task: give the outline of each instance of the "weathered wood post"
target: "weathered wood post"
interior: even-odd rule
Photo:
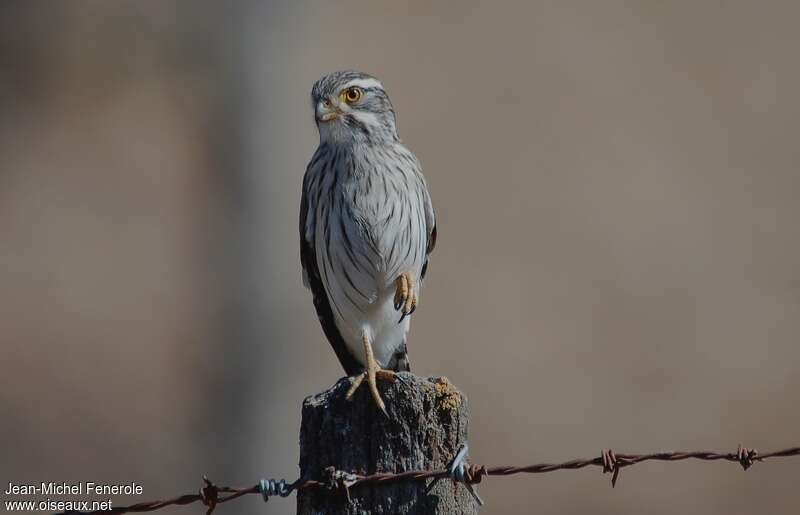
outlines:
[[[402,372],[403,383],[379,384],[389,417],[384,416],[373,403],[366,386],[360,388],[351,401],[344,399],[350,382],[344,378],[327,391],[309,397],[303,402],[300,440],[300,468],[303,479],[326,480],[325,468],[332,466],[338,470],[366,475],[378,472],[397,472],[446,468],[467,436],[468,414],[466,399],[446,378],[423,378]],[[438,481],[431,491],[426,494],[427,481],[385,483],[378,485],[360,485],[350,490],[350,500],[343,494],[317,489],[299,491],[297,497],[297,515],[436,514],[476,514],[478,507],[464,486],[445,479]]]

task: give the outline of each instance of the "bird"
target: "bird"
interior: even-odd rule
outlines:
[[[306,169],[303,180],[299,224],[303,284],[311,291],[316,312],[324,333],[351,382],[346,397],[349,401],[365,380],[376,406],[386,415],[385,404],[377,388],[377,381],[403,381],[397,373],[411,370],[406,341],[411,318],[419,303],[421,286],[428,270],[429,258],[436,244],[437,230],[431,196],[418,159],[402,142],[398,135],[395,110],[381,82],[373,76],[362,72],[349,70],[330,73],[315,82],[311,91],[311,102],[319,137],[319,144]]]

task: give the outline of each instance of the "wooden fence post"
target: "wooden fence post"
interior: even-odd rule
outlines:
[[[303,404],[300,438],[300,468],[303,479],[326,480],[325,469],[332,466],[337,470],[359,474],[445,468],[467,438],[468,412],[466,398],[445,378],[423,378],[402,372],[403,382],[379,384],[389,417],[379,411],[370,396],[365,383],[349,402],[344,398],[350,382],[345,378],[326,391],[306,398]],[[443,478],[426,494],[427,481],[397,482],[356,486],[349,491],[350,499],[343,493],[317,489],[299,490],[297,497],[297,511],[298,515],[435,514],[476,514],[478,507],[464,486]]]

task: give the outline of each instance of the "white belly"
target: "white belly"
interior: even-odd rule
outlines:
[[[348,348],[353,355],[362,365],[366,365],[366,358],[362,335],[366,335],[369,339],[376,360],[382,367],[386,367],[394,354],[404,342],[410,326],[410,317],[406,317],[402,322],[398,323],[402,314],[394,308],[394,299],[395,291],[393,286],[379,293],[377,300],[365,309],[344,309],[347,313],[342,313],[342,317],[336,315],[336,323]],[[347,318],[346,322],[341,318]]]

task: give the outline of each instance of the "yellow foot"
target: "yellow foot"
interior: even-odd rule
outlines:
[[[362,338],[365,348],[365,352],[367,363],[365,371],[358,375],[351,377],[351,386],[346,395],[346,400],[351,400],[352,396],[366,379],[369,386],[370,392],[376,404],[387,417],[388,415],[385,408],[385,404],[381,397],[377,388],[377,379],[394,382],[399,378],[394,371],[381,369],[374,357],[371,345],[367,336],[363,334]]]
[[[410,315],[416,310],[418,303],[418,298],[417,289],[413,279],[410,273],[404,272],[395,280],[396,290],[394,301],[394,306],[396,310],[400,310],[402,314],[398,323],[403,321],[405,317]]]
[[[377,388],[377,379],[395,382],[398,378],[396,373],[392,371],[383,369],[377,369],[372,376],[368,370],[358,375],[350,377],[351,385],[346,395],[346,400],[351,400],[353,395],[361,385],[366,377],[373,400],[378,407],[384,414],[388,416],[385,408],[385,404],[380,395]]]

